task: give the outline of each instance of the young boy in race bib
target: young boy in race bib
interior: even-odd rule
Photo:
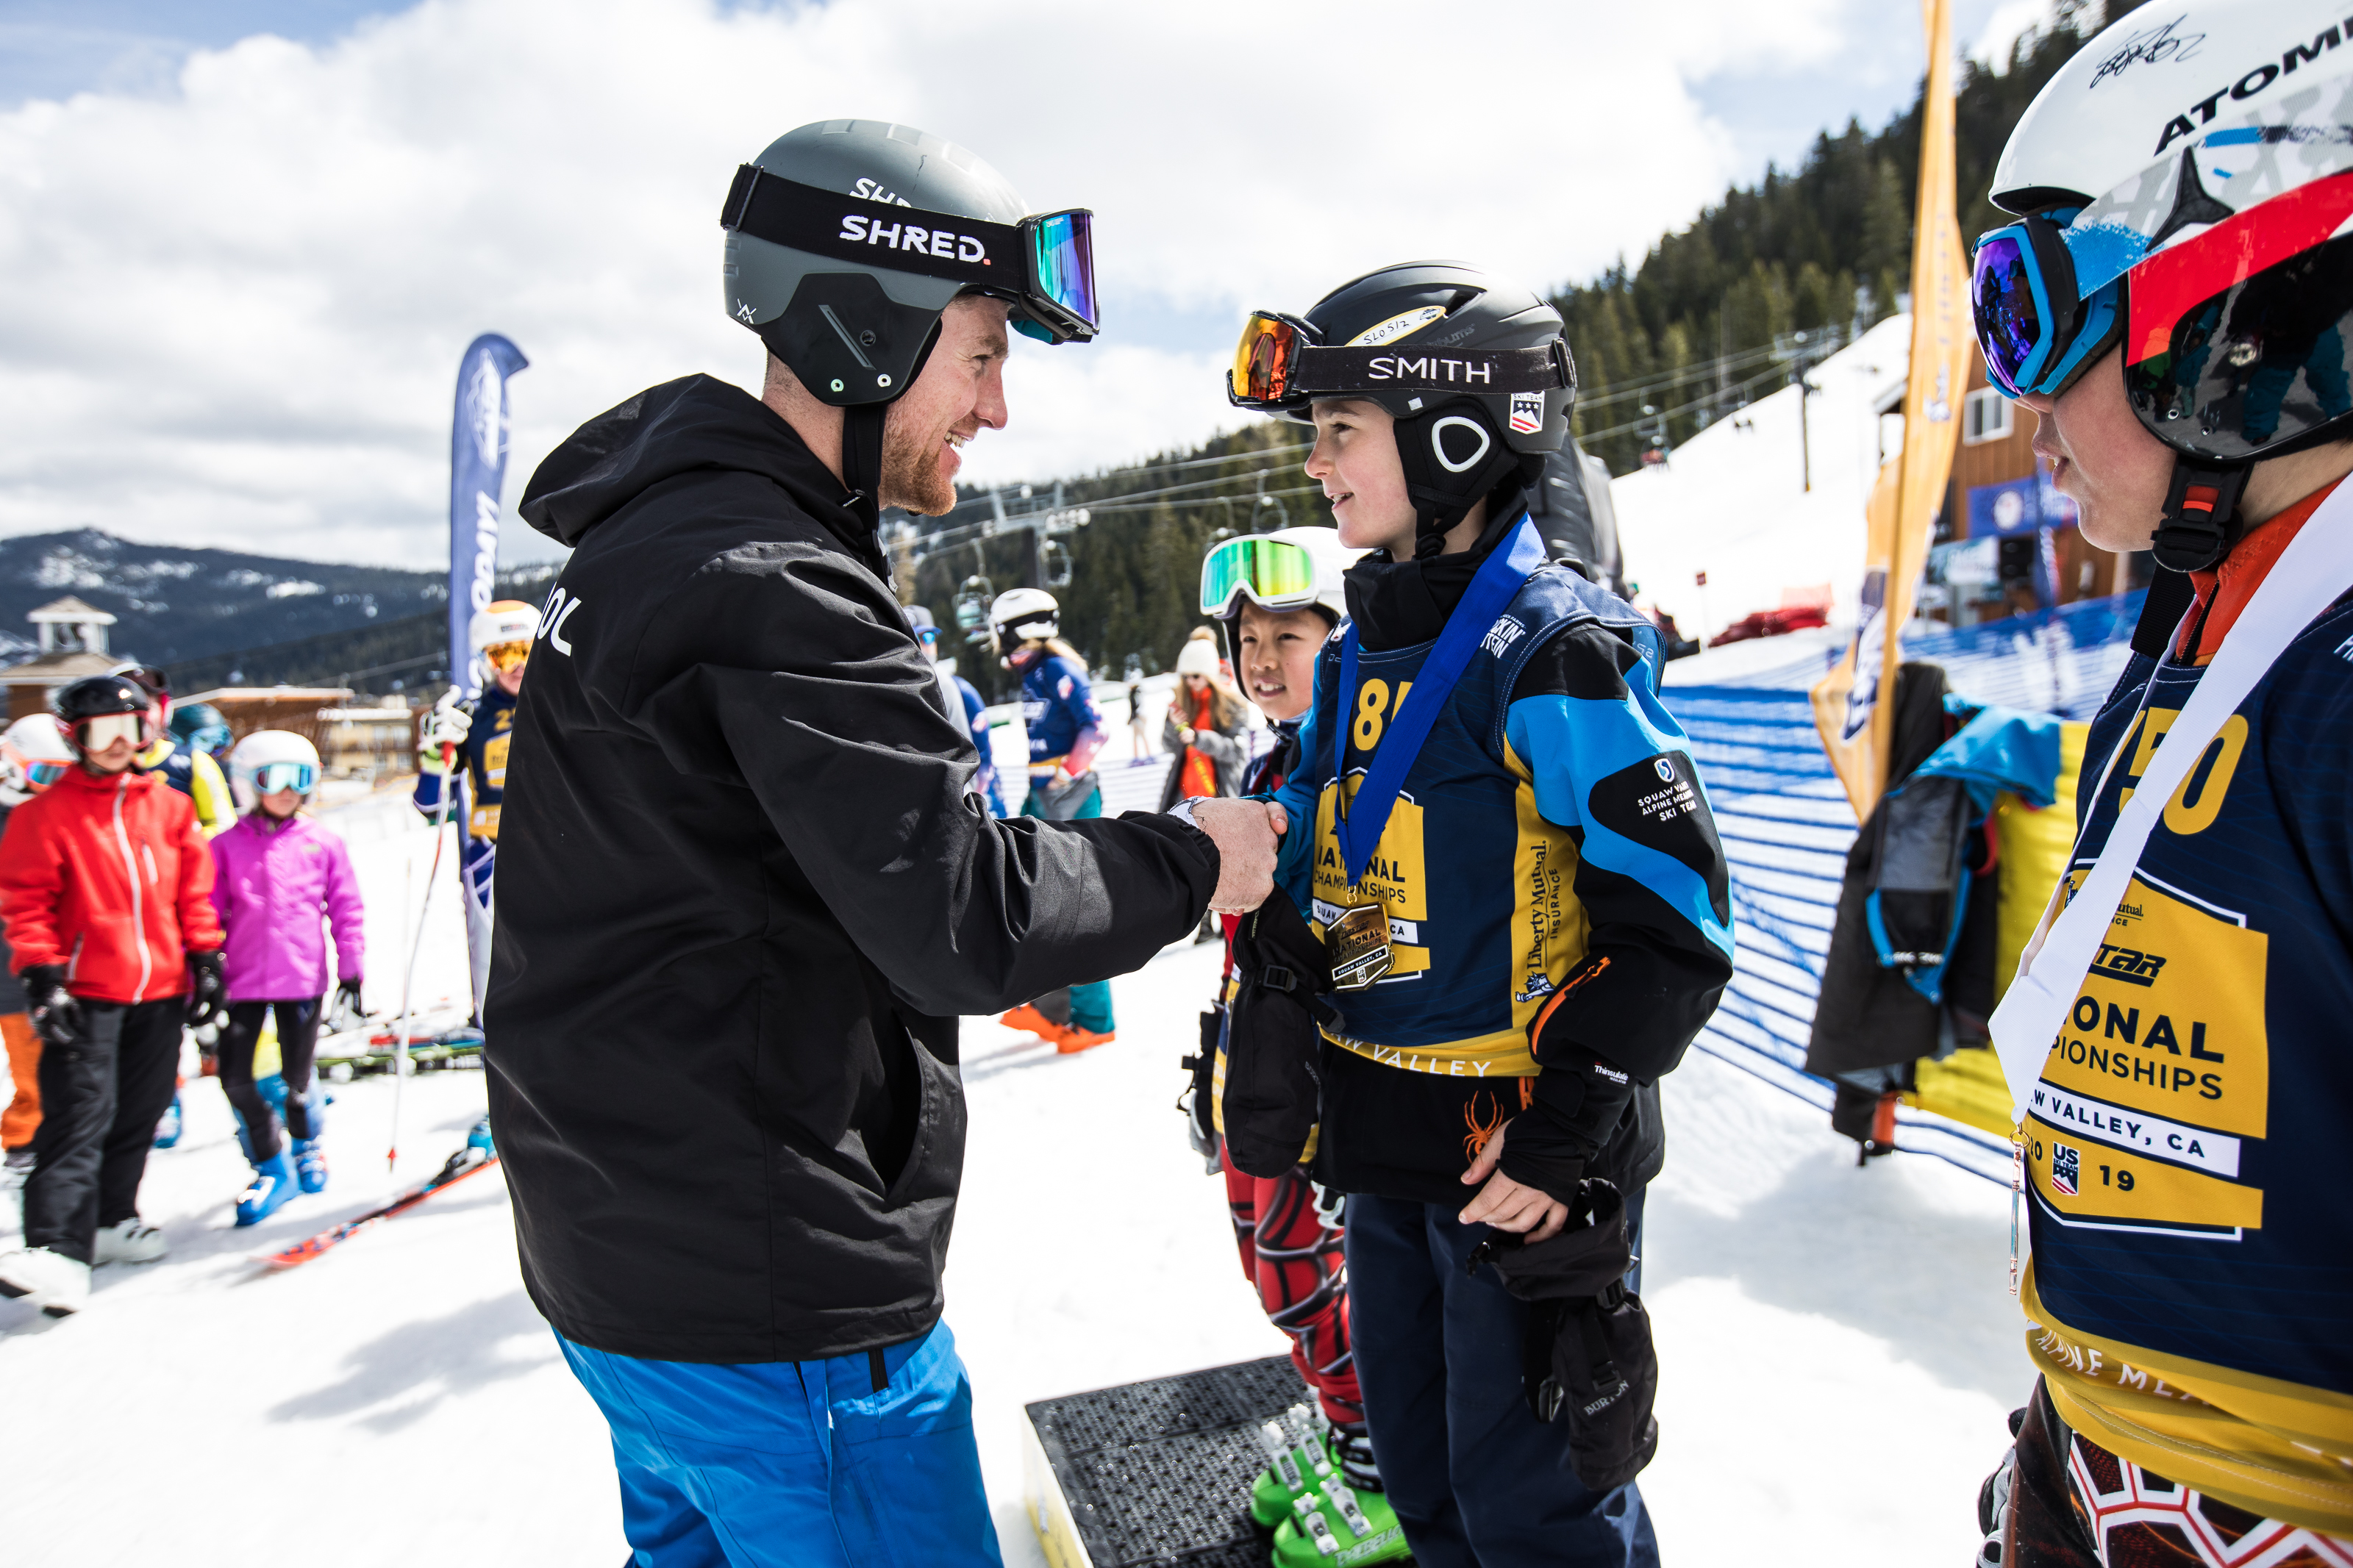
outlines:
[[[2081,776],[2071,886],[2131,875],[2039,937],[1994,1022],[2017,1097],[2031,1255],[2018,1283],[2038,1383],[2011,1424],[2017,1442],[1979,1497],[1985,1562],[2022,1568],[2256,1563],[2298,1568],[2353,1561],[2353,1060],[2343,1034],[2353,1001],[2353,852],[2345,782],[2353,770],[2353,547],[2338,484],[2353,465],[2353,51],[2340,45],[2341,13],[2303,0],[2259,6],[2210,0],[2164,13],[2171,34],[2204,40],[2195,61],[2119,72],[2137,16],[2089,42],[2029,106],[1996,169],[1992,199],[2019,220],[1978,240],[1972,300],[1989,378],[2042,418],[2034,445],[2081,511],[2084,539],[2112,551],[2153,550],[2158,566],[2125,673],[2092,726]],[[2188,746],[2192,764],[2177,787],[2151,786]]]
[[[1547,563],[1522,493],[1565,437],[1576,383],[1558,314],[1531,292],[1461,264],[1388,267],[1342,287],[1300,318],[1255,313],[1239,346],[1229,390],[1234,402],[1314,424],[1307,474],[1324,485],[1345,546],[1373,551],[1345,574],[1349,623],[1320,655],[1298,763],[1277,795],[1290,824],[1277,880],[1323,936],[1337,989],[1325,1032],[1316,1169],[1348,1196],[1345,1251],[1357,1372],[1380,1475],[1417,1563],[1466,1565],[1655,1563],[1657,1542],[1636,1486],[1588,1489],[1571,1468],[1568,1422],[1538,1420],[1521,1377],[1531,1309],[1472,1254],[1495,1232],[1546,1241],[1582,1220],[1597,1177],[1622,1192],[1630,1229],[1662,1152],[1655,1080],[1676,1065],[1732,972],[1727,879],[1708,805],[1681,730],[1656,700],[1657,635],[1646,617],[1565,566]]]

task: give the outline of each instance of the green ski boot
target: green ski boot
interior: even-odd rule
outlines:
[[[1303,1492],[1293,1504],[1293,1515],[1275,1531],[1271,1558],[1273,1568],[1355,1568],[1407,1558],[1409,1550],[1391,1506],[1382,1493],[1352,1489],[1335,1471],[1315,1489]]]
[[[1325,1477],[1337,1474],[1322,1432],[1313,1434],[1304,1445],[1292,1446],[1282,1423],[1270,1420],[1260,1426],[1256,1437],[1270,1464],[1253,1481],[1250,1513],[1260,1528],[1271,1531],[1293,1517],[1295,1500],[1318,1486]]]

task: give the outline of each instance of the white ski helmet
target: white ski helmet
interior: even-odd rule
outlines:
[[[55,716],[43,711],[18,720],[0,734],[0,804],[13,808],[46,790],[78,759],[68,744]]]
[[[1059,604],[1051,595],[1040,589],[1024,587],[1007,591],[995,600],[989,612],[992,629],[1003,648],[1017,648],[1025,642],[1059,637]]]
[[[470,649],[479,657],[491,647],[515,643],[529,644],[537,635],[540,616],[536,608],[526,602],[512,599],[495,601],[473,615],[470,624]]]
[[[1972,304],[1989,379],[2006,394],[2059,396],[2118,343],[2126,395],[2143,426],[2177,453],[2175,475],[2154,545],[2158,563],[2182,572],[2211,564],[2240,535],[2236,499],[2253,463],[2343,437],[2353,430],[2353,51],[2340,7],[2313,0],[2190,0],[2179,6],[2134,12],[2090,40],[2045,86],[2021,117],[1995,168],[1991,199],[2020,220],[1978,238],[1973,259]]]
[[[229,752],[227,772],[233,798],[241,813],[255,810],[259,795],[292,787],[307,799],[315,792],[321,771],[318,752],[309,739],[284,730],[260,730],[248,734]]]
[[[1348,617],[1343,575],[1366,552],[1342,545],[1336,528],[1302,525],[1261,535],[1240,535],[1213,544],[1204,557],[1199,604],[1200,613],[1230,624],[1245,598],[1261,608],[1280,613],[1313,605],[1325,611],[1335,627]]]

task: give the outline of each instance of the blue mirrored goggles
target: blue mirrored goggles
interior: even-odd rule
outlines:
[[[45,788],[64,776],[69,764],[51,762],[34,762],[26,764],[25,771],[27,779],[34,786]]]
[[[2073,212],[2030,216],[1979,237],[1972,259],[1971,306],[1976,332],[1991,384],[2010,397],[2059,395],[2116,340],[2123,323],[2124,258],[2112,256],[2114,236],[2104,230],[2079,237],[2063,226]],[[2091,283],[2088,298],[2080,290]]]
[[[275,794],[290,789],[304,795],[311,793],[316,784],[316,770],[311,764],[293,762],[280,762],[264,764],[255,770],[254,778],[256,792],[264,795]]]
[[[1025,335],[1049,342],[1091,337],[1099,327],[1092,243],[1092,211],[1072,208],[1064,212],[1026,218],[1020,226],[1029,258],[1029,287],[1012,324]]]

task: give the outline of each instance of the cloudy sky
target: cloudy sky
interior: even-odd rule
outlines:
[[[1921,62],[1916,12],[1894,0],[1541,0],[1430,6],[1419,0],[1122,6],[1062,0],[837,0],[830,5],[667,0],[0,0],[0,534],[93,525],[132,538],[421,567],[444,558],[449,409],[457,356],[477,331],[505,331],[534,362],[515,382],[510,502],[538,459],[575,424],[644,385],[700,369],[757,387],[760,344],[720,312],[716,212],[734,166],[791,126],[834,116],[894,119],[964,142],[995,163],[1035,208],[1093,206],[1106,332],[1090,347],[1022,345],[1008,371],[1014,422],[970,448],[965,478],[985,483],[1093,470],[1233,426],[1217,374],[1241,312],[1256,303],[1296,309],[1351,274],[1416,255],[1466,256],[1538,287],[1584,278],[1688,220],[1704,203],[1855,113],[1874,126],[1909,99]],[[2042,0],[1957,0],[1956,36],[1966,48],[1994,51],[2043,12]],[[510,560],[549,549],[518,521],[507,530]]]

